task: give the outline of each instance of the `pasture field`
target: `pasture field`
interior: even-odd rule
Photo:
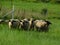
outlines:
[[[43,32],[31,31],[26,31],[19,29],[9,29],[7,24],[0,24],[0,45],[59,45],[60,43],[60,26],[59,28],[60,24],[60,21],[56,19],[52,19],[50,20],[52,23],[52,25],[50,25],[49,32],[45,32],[47,33]],[[55,22],[55,20],[56,20],[56,21]],[[56,24],[56,22],[57,22],[57,23]]]
[[[9,29],[7,24],[0,24],[0,45],[60,45],[60,17],[59,19],[60,15],[60,12],[59,14],[60,10],[60,4],[56,4],[44,3],[30,3],[26,2],[28,3],[24,2],[14,2],[16,9],[15,7],[16,10],[21,8],[22,9],[29,10],[33,9],[32,10],[40,12],[43,7],[44,9],[45,5],[47,9],[48,7],[48,11],[49,10],[47,19],[51,22],[52,22],[52,23],[49,28],[49,31],[45,33],[45,32],[29,31],[24,31],[21,29]],[[5,1],[7,2],[0,2],[2,3],[2,7],[5,7],[9,9],[10,8],[11,8],[10,2],[8,1],[9,2]],[[35,15],[34,17],[36,17]],[[2,10],[2,12],[3,12],[3,11]],[[54,17],[56,18],[53,18]]]

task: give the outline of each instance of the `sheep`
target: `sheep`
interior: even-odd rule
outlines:
[[[29,30],[32,29],[33,25],[33,18],[28,19],[26,18],[20,21],[21,26],[20,27],[25,30]]]
[[[9,24],[8,22],[9,28],[19,28],[20,24],[19,20],[9,20]]]
[[[22,29],[26,30],[30,30],[32,28],[32,24],[33,20],[32,18],[28,19],[24,18],[26,19],[21,20],[20,22],[21,26],[19,26],[23,28]]]
[[[40,20],[36,20],[35,22],[34,20],[34,28],[35,28],[39,31],[47,31],[48,27],[50,23],[49,21]]]
[[[28,19],[23,19],[21,23],[20,21],[21,27],[22,29],[27,30],[28,30],[29,24]]]

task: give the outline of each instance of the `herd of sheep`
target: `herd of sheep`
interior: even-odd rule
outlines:
[[[50,26],[51,22],[47,20],[40,20],[31,18],[29,19],[26,18],[21,20],[17,19],[16,19],[4,20],[6,21],[2,20],[0,20],[0,23],[4,22],[8,22],[9,29],[14,28],[16,28],[26,30],[30,30],[43,31],[48,31],[49,27],[49,24]]]

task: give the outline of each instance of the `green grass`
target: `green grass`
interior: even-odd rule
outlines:
[[[22,14],[23,16],[23,12],[25,9],[25,15],[27,16],[28,15],[29,17],[29,14],[31,18],[31,14],[32,15],[37,18],[42,18],[40,16],[42,15],[40,14],[42,9],[45,8],[49,9],[48,10],[48,17],[60,17],[60,4],[56,4],[46,3],[38,3],[26,2],[19,1],[18,3],[18,1],[16,2],[14,1],[13,3],[15,7],[15,10],[14,15],[19,17],[16,18],[21,17]],[[11,2],[7,1],[6,2],[4,1],[1,2],[2,8],[2,14],[0,15],[4,15],[8,12],[12,10],[12,7]],[[11,15],[10,13],[9,15]],[[21,13],[20,14],[20,12],[21,12]],[[26,13],[27,13],[27,14],[26,15]],[[36,15],[37,15],[37,16],[36,17]]]
[[[53,19],[53,17],[60,17],[60,13],[59,15],[60,11],[60,4],[56,4],[46,3],[33,3],[29,2],[31,3],[25,2],[14,2],[15,6],[15,9],[16,11],[20,9],[31,10],[33,10],[33,12],[37,12],[35,13],[40,12],[41,12],[41,9],[45,7],[45,5],[48,10],[48,17],[51,19],[47,19],[52,22],[52,25],[50,25],[49,30],[49,32],[44,33],[46,32],[39,32],[35,31],[37,32],[33,31],[24,31],[20,29],[20,31],[17,29],[10,29],[8,28],[8,24],[0,24],[0,45],[59,45],[60,43],[60,19],[55,19],[57,18]],[[12,7],[9,1],[3,2],[5,1],[1,2],[2,4],[2,13],[6,14],[5,13],[11,10],[12,8],[10,7]],[[38,16],[40,19],[40,15],[35,16],[37,15],[33,16],[36,17]],[[15,12],[15,15],[17,15],[17,12]],[[4,11],[4,9],[5,9],[5,10]],[[9,9],[9,10],[8,11],[8,9]],[[1,13],[0,12],[0,14],[1,14]],[[3,14],[2,14],[2,15],[3,15]]]

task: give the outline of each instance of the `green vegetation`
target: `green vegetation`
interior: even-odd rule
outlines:
[[[30,2],[41,3],[39,2],[50,3],[48,2],[53,3],[60,3],[60,0],[0,0],[1,1],[21,1]]]
[[[30,17],[33,16],[34,18],[39,18],[40,19],[42,15],[40,14],[41,13],[41,11],[43,8],[47,8],[48,9],[47,19],[51,22],[52,22],[52,25],[50,25],[49,32],[47,32],[45,33],[45,32],[38,32],[37,31],[35,32],[35,31],[24,31],[20,29],[19,31],[18,29],[10,29],[8,28],[8,24],[0,24],[0,45],[59,45],[60,44],[60,4],[51,4],[51,3],[32,3],[32,2],[22,2],[21,0],[20,2],[17,1],[17,2],[13,2],[15,6],[15,12],[14,13],[15,16],[16,16],[16,18],[20,18],[21,17],[21,15],[24,15],[25,14],[27,18],[27,15],[28,15],[28,17]],[[1,2],[2,7],[1,7],[0,16],[1,17],[6,14],[7,12],[11,11],[12,8],[12,6],[10,1],[6,1],[7,2],[3,1],[3,2]],[[25,13],[22,10],[25,10],[26,12]],[[27,12],[30,12],[29,14],[26,14]],[[21,13],[19,12],[21,10]],[[31,10],[33,11],[31,12]],[[23,12],[24,14],[22,14]],[[38,13],[36,14],[36,13]],[[9,17],[10,18],[10,16]],[[30,13],[31,13],[31,14]],[[11,14],[10,15],[11,15]],[[30,15],[29,14],[30,14]]]
[[[16,18],[19,18],[23,15],[29,15],[27,16],[31,17],[31,15],[37,18],[41,18],[42,14],[41,16],[41,11],[43,8],[47,8],[48,10],[48,12],[47,17],[51,17],[49,18],[56,17],[60,17],[59,15],[60,13],[60,4],[56,4],[46,3],[35,3],[29,2],[31,3],[27,2],[23,2],[21,1],[19,2],[13,2],[14,6],[15,6],[15,10],[14,14]],[[7,2],[4,1],[2,2],[1,3],[2,7],[1,8],[1,12],[3,13],[0,14],[2,18],[2,15],[5,15],[6,13],[11,11],[12,9],[13,4],[12,6],[10,1],[5,1]],[[10,15],[12,14],[8,14]],[[8,16],[10,17],[12,16]],[[36,16],[37,15],[39,16]]]
[[[52,25],[50,25],[49,32],[44,33],[46,32],[39,32],[35,31],[37,32],[33,31],[24,31],[20,29],[21,30],[15,29],[9,29],[7,24],[0,24],[0,45],[59,45],[60,43],[60,26],[59,28],[60,24],[60,21],[56,19],[52,19],[50,20],[52,23]],[[56,20],[56,21],[55,22],[55,20]],[[56,22],[57,22],[57,23],[56,24]]]

